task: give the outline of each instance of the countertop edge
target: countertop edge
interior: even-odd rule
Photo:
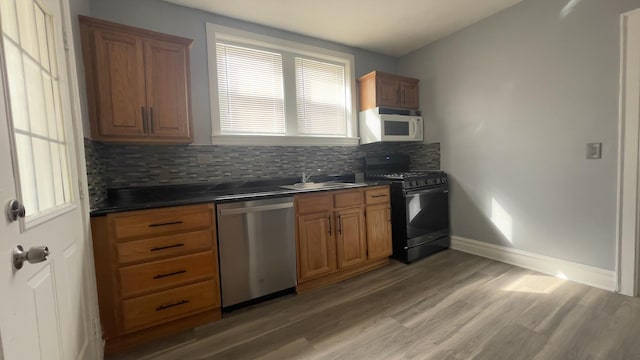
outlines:
[[[90,211],[90,218],[106,216],[110,214],[132,211],[153,209],[178,206],[193,205],[207,203],[213,203],[217,204],[224,203],[242,201],[247,201],[298,195],[301,194],[322,192],[329,191],[340,191],[367,187],[384,186],[389,184],[389,182],[378,181],[380,182],[371,182],[359,183],[342,188],[312,189],[285,189],[278,187],[272,191],[265,191],[261,193],[246,193],[245,197],[243,193],[237,194],[232,194],[186,199],[179,199],[167,201],[149,202],[132,204],[107,206],[102,208],[98,207]]]

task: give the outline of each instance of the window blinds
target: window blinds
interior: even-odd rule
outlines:
[[[216,43],[221,134],[257,134],[284,135],[286,131],[283,80],[282,56],[277,53],[225,44]]]
[[[346,103],[344,66],[336,65],[297,57],[295,61],[296,73],[296,89],[298,124],[298,134],[305,135],[346,136]]]

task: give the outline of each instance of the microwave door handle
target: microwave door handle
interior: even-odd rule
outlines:
[[[410,124],[410,135],[411,139],[414,139],[416,135],[417,129],[417,125],[415,119],[411,119]]]

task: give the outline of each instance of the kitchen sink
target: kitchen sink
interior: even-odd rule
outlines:
[[[293,190],[309,190],[332,189],[337,189],[344,188],[359,187],[363,184],[351,183],[330,182],[326,182],[316,183],[308,182],[306,183],[297,183],[292,185],[280,186],[283,188]]]

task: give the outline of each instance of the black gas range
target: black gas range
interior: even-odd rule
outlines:
[[[388,154],[384,155],[365,158],[365,175],[367,179],[390,181],[393,247],[393,258],[409,263],[450,247],[449,201],[448,196],[449,190],[447,173],[440,171],[410,171],[410,160],[408,156],[401,154]]]

